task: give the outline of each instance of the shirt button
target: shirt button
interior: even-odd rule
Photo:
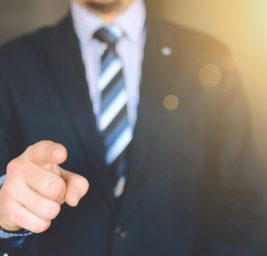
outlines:
[[[125,230],[124,231],[122,227],[116,227],[114,231],[116,237],[121,239],[125,239],[127,236],[127,232]]]

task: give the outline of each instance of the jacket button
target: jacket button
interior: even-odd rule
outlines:
[[[120,239],[125,239],[127,236],[127,232],[125,230],[124,231],[122,227],[116,227],[114,231],[115,236]]]

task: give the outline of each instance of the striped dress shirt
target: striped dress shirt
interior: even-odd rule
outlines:
[[[143,0],[134,0],[128,9],[127,9],[112,22],[112,24],[106,24],[95,15],[89,12],[82,6],[78,3],[74,1],[71,4],[71,12],[74,24],[74,28],[80,43],[83,62],[85,67],[86,77],[89,88],[90,95],[93,108],[96,119],[99,120],[101,99],[100,90],[97,86],[97,82],[100,76],[101,56],[105,47],[101,42],[93,38],[94,33],[100,28],[104,26],[115,26],[119,28],[123,31],[124,35],[119,41],[116,49],[123,64],[126,85],[128,93],[128,110],[131,126],[134,127],[137,116],[137,109],[139,101],[139,88],[141,77],[143,57],[144,53],[145,35],[144,27],[146,18],[146,12]]]

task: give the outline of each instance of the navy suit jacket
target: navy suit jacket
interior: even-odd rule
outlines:
[[[112,187],[103,155],[103,149],[92,108],[78,41],[73,28],[72,20],[69,16],[54,27],[46,28],[19,39],[1,48],[0,55],[0,162],[2,172],[10,160],[24,151],[26,147],[40,140],[50,140],[66,145],[69,157],[63,167],[85,176],[91,182],[90,190],[77,208],[73,209],[64,205],[60,214],[48,231],[35,236],[26,256],[67,256],[76,255],[109,256],[163,255],[174,256],[255,256],[255,242],[260,224],[258,208],[260,204],[259,183],[259,174],[251,132],[247,106],[238,82],[235,70],[223,67],[223,59],[230,54],[220,42],[202,33],[160,21],[148,20],[148,26],[137,122],[132,143],[129,149],[126,191],[119,209],[112,195]],[[218,86],[203,86],[203,78],[208,83],[214,83]]]

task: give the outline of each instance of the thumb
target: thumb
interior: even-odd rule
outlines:
[[[67,189],[66,190],[65,197],[65,201],[69,206],[73,207],[77,206],[80,200],[87,192],[89,188],[89,183],[86,178],[82,177],[81,175],[61,169],[61,176],[65,181]]]

